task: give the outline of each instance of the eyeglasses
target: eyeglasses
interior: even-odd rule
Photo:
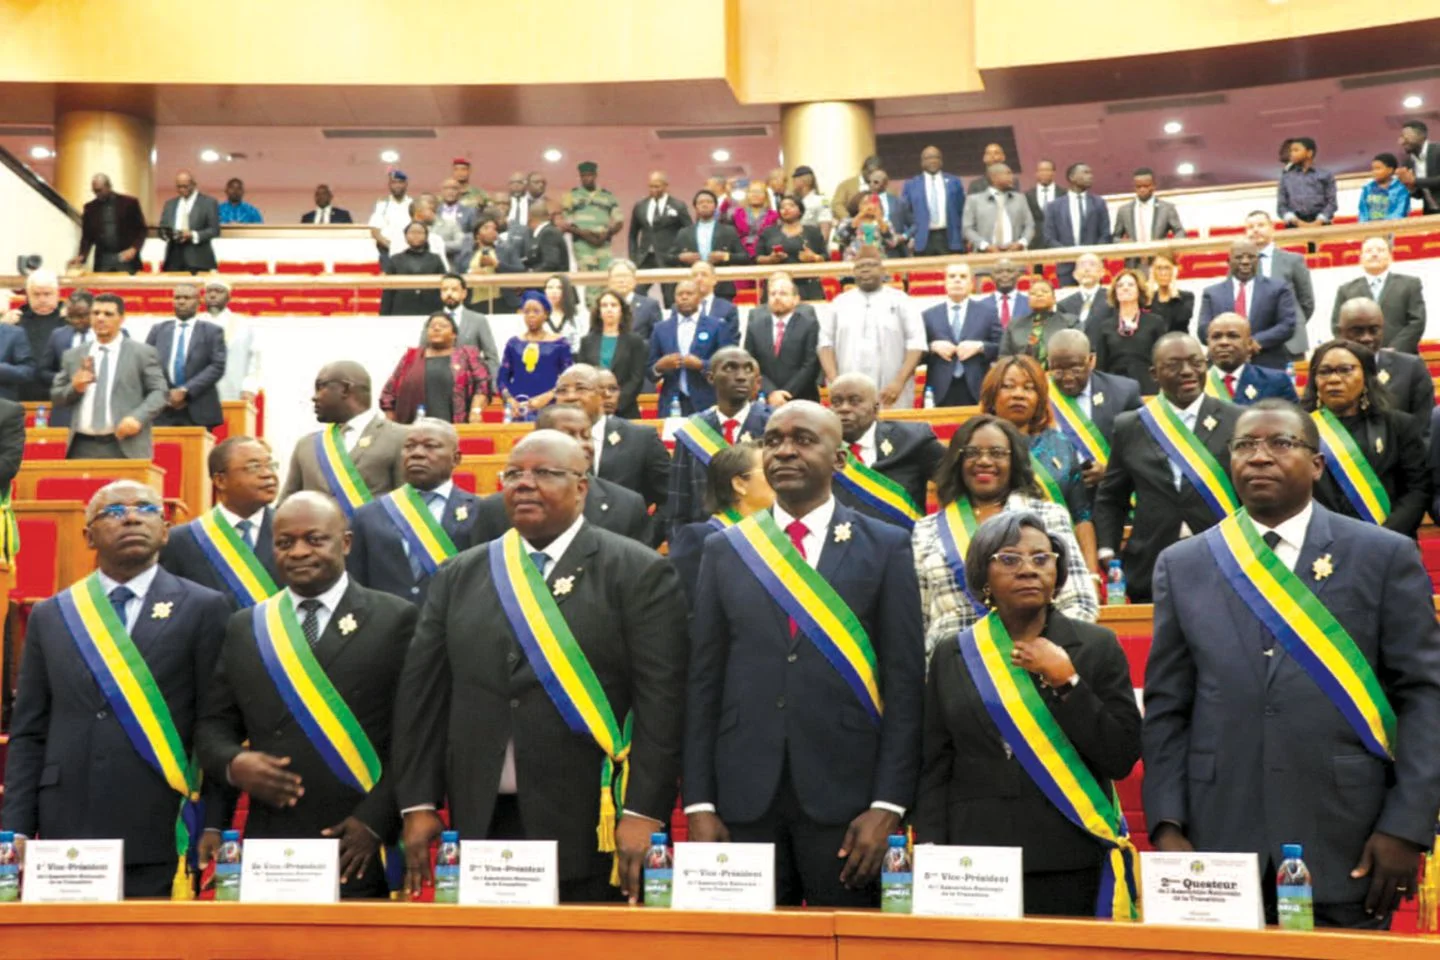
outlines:
[[[987,458],[993,461],[1009,461],[1012,452],[1007,448],[997,447],[987,447],[967,446],[961,449],[961,457],[963,461],[972,461]]]
[[[1298,449],[1302,449],[1314,452],[1315,448],[1299,438],[1285,435],[1277,435],[1263,438],[1247,437],[1233,439],[1228,446],[1232,456],[1247,459],[1253,457],[1262,447],[1269,456],[1280,457],[1290,454]]]
[[[250,461],[238,466],[238,470],[243,473],[249,475],[256,475],[268,472],[273,473],[278,472],[280,465],[277,460],[271,460],[267,461]]]
[[[1027,562],[1034,570],[1047,570],[1053,567],[1058,558],[1058,554],[1053,552],[1036,552],[1029,554],[1024,554],[1016,552],[997,552],[990,558],[1008,570],[1015,571],[1020,569]]]
[[[515,486],[527,478],[540,485],[552,486],[561,484],[569,477],[584,477],[582,473],[573,470],[558,468],[538,467],[530,470],[514,469],[507,469],[500,474],[500,480],[504,486]]]
[[[1334,377],[1349,378],[1361,369],[1357,364],[1337,364],[1318,367],[1313,371],[1313,376],[1317,379]]]
[[[119,521],[123,520],[132,512],[143,518],[159,517],[163,511],[160,505],[152,503],[140,503],[138,504],[111,504],[97,511],[94,520],[104,519]]]
[[[1178,373],[1187,369],[1203,372],[1209,364],[1204,356],[1185,359],[1178,359],[1170,360],[1158,365],[1159,369],[1169,373]]]
[[[556,389],[557,396],[566,395],[577,393],[592,393],[596,391],[596,387],[592,385],[572,383],[569,383],[558,386]]]

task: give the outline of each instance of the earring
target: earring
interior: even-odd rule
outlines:
[[[1368,389],[1361,396],[1359,400],[1359,409],[1363,412],[1368,412],[1370,408],[1370,399],[1368,395]]]
[[[988,609],[993,609],[994,606],[992,592],[988,584],[982,589],[982,604]]]

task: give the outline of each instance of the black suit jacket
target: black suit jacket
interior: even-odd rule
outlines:
[[[883,718],[875,724],[845,680],[804,633],[791,634],[786,613],[748,569],[724,534],[705,540],[693,613],[685,735],[684,803],[713,803],[721,819],[742,824],[758,820],[772,807],[785,768],[806,817],[823,824],[844,825],[878,800],[911,809],[919,770],[924,672],[924,645],[919,596],[908,532],[836,504],[816,572],[836,590],[866,631],[876,652]],[[848,523],[850,536],[837,540],[834,529]]]
[[[1091,419],[1108,442],[1113,442],[1116,420],[1119,414],[1139,409],[1141,402],[1140,386],[1136,381],[1127,377],[1095,370],[1091,375]],[[1104,399],[1099,403],[1095,402],[1097,396]]]
[[[671,464],[670,455],[656,430],[650,427],[634,424],[619,416],[606,417],[604,443],[600,455],[599,477],[640,495],[647,507],[662,507],[666,501]]]
[[[384,768],[380,781],[365,795],[336,777],[283,700],[262,661],[253,628],[253,610],[241,610],[229,618],[220,663],[211,680],[196,733],[196,751],[208,779],[224,784],[229,764],[249,740],[249,749],[292,759],[289,770],[302,778],[305,795],[292,807],[279,810],[257,801],[251,804],[245,833],[250,838],[312,838],[353,815],[387,843],[396,841],[401,818],[394,797],[394,775],[390,758],[392,719],[398,675],[416,625],[417,611],[414,605],[350,581],[314,649],[316,659],[371,741]],[[348,635],[341,630],[341,621],[355,625]],[[378,860],[365,871],[379,870]]]
[[[8,491],[21,465],[24,453],[25,435],[25,409],[21,403],[0,398],[0,490]]]
[[[185,407],[180,411],[161,410],[161,417],[168,413],[187,414],[196,426],[214,427],[223,422],[223,412],[216,386],[226,371],[226,348],[223,328],[211,321],[198,319],[191,321],[188,341],[186,345],[185,366],[187,398]],[[145,342],[156,349],[169,387],[175,388],[171,358],[177,326],[175,320],[165,320],[150,328]]]
[[[330,216],[329,223],[334,224],[347,224],[353,222],[351,213],[345,209],[331,206],[330,211]],[[316,211],[313,209],[302,215],[301,223],[310,224],[315,222]]]
[[[592,474],[583,513],[587,523],[620,536],[650,546],[653,540],[651,519],[639,494]],[[465,533],[467,546],[478,546],[502,536],[512,525],[505,512],[502,494],[497,493],[479,499],[473,511],[474,519]]]
[[[113,192],[111,202],[114,208],[118,246],[115,250],[103,252],[116,253],[132,249],[136,255],[129,263],[132,274],[141,264],[139,255],[147,235],[147,226],[139,201],[134,197]],[[97,198],[84,204],[82,215],[82,226],[79,255],[83,260],[100,241],[103,228],[103,205]]]
[[[1426,215],[1440,213],[1440,142],[1429,140],[1426,144],[1427,177],[1418,178],[1410,191],[1412,197],[1421,201],[1423,211]],[[1415,167],[1415,159],[1408,152],[1401,155],[1403,166],[1413,171]]]
[[[637,399],[644,385],[649,353],[648,340],[633,332],[618,336],[610,369],[615,376],[620,388],[617,415],[629,419],[639,419],[640,415]],[[600,353],[603,331],[600,327],[592,325],[591,330],[580,340],[577,362],[600,367]]]
[[[751,263],[752,258],[743,245],[734,225],[717,221],[712,238],[711,252],[724,252],[730,254],[723,266],[739,266]],[[692,223],[685,226],[678,231],[666,257],[665,266],[683,266],[679,258],[682,253],[699,251],[696,224]],[[720,281],[715,286],[714,295],[733,300],[736,286],[730,281]]]
[[[924,514],[927,496],[927,488],[945,451],[929,424],[877,419],[875,436],[877,459],[869,466],[904,488],[912,503]],[[886,516],[865,506],[841,483],[833,485],[836,499],[853,509],[881,520],[889,520]]]
[[[346,569],[358,584],[383,592],[418,605],[423,605],[433,578],[425,574],[417,579],[411,567],[405,540],[383,504],[376,500],[359,507],[351,521],[352,541],[346,560]],[[475,514],[478,497],[453,485],[443,512],[442,527],[460,551],[468,545],[469,518]]]
[[[664,207],[653,226],[647,219],[651,200],[648,196],[638,201],[633,207],[628,233],[629,258],[641,267],[656,267],[664,265],[675,244],[679,231],[693,222],[685,204],[667,194]]]
[[[1427,452],[1420,423],[1409,414],[1394,410],[1383,413],[1375,412],[1352,429],[1352,437],[1389,496],[1392,510],[1383,526],[1413,539],[1429,505],[1431,492],[1431,483],[1426,464]],[[1341,488],[1328,464],[1314,488],[1314,499],[1331,511],[1348,517],[1359,518],[1359,513]]]
[[[171,573],[219,592],[231,601],[232,609],[239,609],[240,605],[223,576],[217,571],[204,552],[196,535],[197,520],[171,528],[167,544],[162,549],[159,560],[160,564]],[[273,547],[273,508],[267,507],[255,539],[254,553],[263,568],[278,583]]]
[[[537,235],[532,230],[525,265],[530,272],[544,273],[566,272],[569,267],[569,254],[564,242],[564,235],[552,224],[546,224]]]
[[[1080,319],[1082,327],[1091,340],[1093,350],[1098,340],[1098,329],[1117,314],[1114,308],[1108,303],[1107,288],[1101,286],[1096,288],[1088,316],[1082,317],[1081,313],[1084,303],[1083,295],[1078,291],[1057,302],[1056,312],[1069,314]]]
[[[29,619],[7,755],[3,818],[5,829],[44,839],[123,838],[126,865],[175,863],[175,826],[179,798],[162,776],[136,751],[81,655],[62,618],[55,598],[38,603]],[[174,576],[162,569],[157,573],[136,619],[132,639],[157,682],[187,753],[194,743],[201,700],[217,662],[230,607],[224,595]],[[226,781],[206,781],[206,804],[225,805],[216,785]],[[155,617],[156,604],[171,603],[169,616]]]
[[[1394,273],[1392,269],[1388,274],[1381,288],[1378,303],[1383,313],[1382,346],[1405,353],[1416,354],[1426,327],[1426,309],[1421,280],[1417,277]],[[1371,298],[1372,293],[1368,277],[1362,276],[1340,286],[1337,292],[1332,313],[1332,332],[1338,336],[1340,307],[1348,300],[1354,298]]]
[[[591,739],[570,730],[529,664],[500,605],[486,547],[465,552],[444,567],[436,577],[400,679],[395,726],[394,768],[398,808],[449,801],[452,826],[465,838],[482,839],[488,835],[508,742],[513,741],[520,811],[529,839],[557,839],[561,880],[608,875],[611,857],[595,850],[602,752]],[[549,585],[568,577],[571,588],[554,594],[561,613],[595,673],[618,720],[633,712],[634,722],[626,809],[667,822],[673,807],[680,765],[685,663],[685,602],[672,567],[652,550],[586,522],[564,555],[550,565]]]
[[[650,336],[654,328],[663,318],[664,312],[660,303],[651,297],[639,294],[632,294],[630,301],[632,312],[631,332],[643,339],[648,347]]]
[[[1030,208],[1035,225],[1035,234],[1029,249],[1040,249],[1046,246],[1044,226],[1045,214],[1045,205],[1040,204],[1039,197],[1040,186],[1036,184],[1025,190],[1023,194]],[[1064,187],[1055,184],[1054,189],[1056,197],[1062,196],[1064,192]]]
[[[676,526],[707,519],[704,504],[708,481],[708,466],[695,457],[684,443],[676,442],[674,449],[666,501],[656,515],[658,519],[657,538],[667,538]],[[773,409],[766,404],[758,401],[752,402],[737,434],[737,438],[747,437],[758,442],[763,434]],[[711,428],[724,435],[717,408],[712,407],[701,414]]]
[[[1435,408],[1435,390],[1433,381],[1426,362],[1418,356],[1389,349],[1381,349],[1376,355],[1379,382],[1389,391],[1395,408],[1411,415],[1428,435],[1428,426],[1431,411]]]
[[[182,242],[177,239],[170,239],[170,233],[173,229],[179,202],[178,196],[169,198],[164,205],[159,225],[167,241],[164,264],[165,270],[196,272],[216,269],[217,265],[212,242],[221,232],[217,200],[212,197],[197,192],[189,212],[188,224],[194,238],[194,242]]]
[[[939,644],[932,653],[925,697],[924,760],[914,818],[917,843],[997,845],[1023,847],[1025,872],[1071,871],[1097,867],[1107,852],[1089,833],[1071,823],[1045,795],[1008,748],[984,704],[957,643]],[[1113,781],[1128,776],[1140,755],[1141,718],[1126,657],[1112,630],[1051,612],[1042,635],[1066,651],[1082,681],[1062,699],[1048,695],[1036,680],[1042,700],[1106,795],[1110,795]]]
[[[756,307],[750,312],[745,347],[760,367],[762,396],[766,396],[777,390],[786,390],[795,399],[819,401],[818,379],[821,371],[818,353],[819,323],[812,306],[801,303],[792,313],[787,322],[779,355],[774,350],[774,318],[768,307]]]
[[[1093,517],[1098,547],[1116,551],[1123,563],[1129,597],[1135,602],[1150,602],[1152,572],[1159,553],[1179,539],[1182,523],[1197,535],[1218,521],[1213,510],[1186,477],[1177,492],[1168,457],[1140,420],[1138,411],[1117,416],[1111,443],[1111,459],[1098,489]],[[1205,395],[1198,414],[1194,432],[1228,476],[1230,468],[1228,444],[1242,409]],[[1136,498],[1130,539],[1119,549],[1132,495]],[[1214,430],[1205,425],[1207,420],[1214,420]]]

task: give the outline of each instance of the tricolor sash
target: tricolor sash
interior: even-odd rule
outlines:
[[[845,466],[835,475],[836,479],[862,503],[880,512],[883,516],[910,530],[921,514],[902,486],[864,463],[851,452],[847,456]]]
[[[1206,501],[1219,518],[1225,518],[1240,508],[1228,476],[1194,432],[1187,427],[1164,396],[1156,396],[1145,402],[1139,410],[1139,419],[1150,434]]]
[[[1113,786],[1107,795],[1045,704],[1028,673],[1011,662],[1012,640],[998,615],[992,612],[958,637],[959,648],[987,712],[1022,767],[1055,807],[1068,819],[1108,849],[1095,915],[1120,921],[1138,921],[1140,895],[1138,854],[1130,839],[1128,826]]]
[[[380,502],[408,545],[411,556],[417,556],[426,575],[433,576],[441,563],[454,556],[458,551],[452,540],[441,524],[435,520],[430,510],[413,486],[407,483],[381,498]]]
[[[1208,370],[1205,383],[1204,391],[1207,395],[1225,402],[1233,402],[1233,396],[1225,386],[1223,376],[1217,367],[1211,366]]]
[[[601,772],[600,819],[596,830],[599,852],[615,852],[616,811],[622,808],[628,781],[633,715],[627,716],[623,727],[619,724],[601,684],[565,620],[540,571],[526,555],[520,534],[513,528],[488,545],[490,571],[506,618],[546,693],[572,732],[592,739],[605,755]],[[612,871],[611,885],[618,885],[618,858]]]
[[[677,427],[674,434],[675,439],[684,444],[697,459],[707,466],[716,453],[730,446],[729,442],[725,440],[724,436],[708,423],[700,413],[688,418]]]
[[[267,671],[290,712],[336,777],[360,793],[368,793],[379,780],[382,772],[379,756],[361,725],[318,661],[302,630],[294,604],[288,592],[283,592],[254,606],[251,615],[259,653]]]
[[[1110,447],[1108,442],[1090,417],[1086,417],[1077,400],[1066,395],[1053,385],[1050,393],[1052,414],[1082,459],[1104,468],[1109,464]]]
[[[807,563],[767,511],[760,511],[722,533],[752,574],[814,644],[848,684],[873,722],[878,723],[884,713],[878,682],[877,656],[861,623],[839,594]]]
[[[241,608],[248,608],[274,595],[279,589],[252,549],[239,535],[217,507],[202,515],[189,525],[192,533],[204,556],[219,575]]]
[[[721,531],[733,526],[744,519],[743,515],[733,508],[727,508],[727,509],[710,517],[707,522],[717,531]]]
[[[1316,423],[1327,468],[1361,518],[1377,525],[1383,525],[1391,509],[1391,501],[1383,485],[1349,431],[1327,408],[1320,407],[1310,415]]]
[[[1066,500],[1058,482],[1050,471],[1040,459],[1031,453],[1030,460],[1035,480],[1041,494],[1041,498],[1061,506],[1066,506]]]
[[[1396,716],[1372,668],[1351,637],[1297,574],[1290,570],[1263,541],[1247,513],[1243,509],[1205,533],[1208,544],[1228,583],[1291,657],[1295,659],[1343,715],[1367,749],[1381,759],[1392,760],[1396,731]]]
[[[970,593],[966,578],[965,556],[968,551],[971,538],[978,524],[968,498],[961,497],[947,506],[937,517],[937,530],[945,559],[959,588],[971,602],[977,614],[983,617],[987,611],[985,606]]]
[[[357,508],[371,500],[371,494],[346,448],[339,424],[332,424],[314,436],[315,455],[331,492],[349,519]]]
[[[11,492],[7,489],[0,497],[0,561],[7,563],[13,562],[20,549],[20,541],[18,525],[11,500]]]
[[[180,813],[176,822],[177,871],[172,886],[172,899],[190,899],[194,896],[186,866],[193,827],[199,827],[195,804],[199,797],[199,769],[186,756],[184,745],[165,699],[148,666],[116,612],[100,582],[98,573],[94,573],[55,596],[61,617],[86,664],[135,750],[182,797]]]

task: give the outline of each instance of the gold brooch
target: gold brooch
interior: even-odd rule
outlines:
[[[889,457],[893,452],[893,445],[889,439],[885,439],[880,446],[880,450],[883,455]]]
[[[342,636],[347,636],[356,630],[358,625],[352,613],[348,613],[338,621],[338,627]]]
[[[1375,449],[1377,454],[1383,453],[1384,449],[1383,437],[1376,436],[1375,441]]]
[[[166,601],[162,602],[156,602],[152,607],[151,619],[164,620],[169,618],[172,612],[173,602]]]
[[[1390,379],[1390,374],[1388,370],[1380,370],[1376,379],[1383,385],[1388,383]]]
[[[848,541],[851,537],[851,524],[848,522],[835,526],[834,535],[834,541],[837,543],[843,543]]]
[[[741,433],[739,438],[741,442],[749,442],[752,438],[750,433],[747,431]]]
[[[1245,394],[1248,399],[1253,400],[1257,397],[1258,392],[1254,384],[1249,384],[1245,389]]]
[[[468,517],[468,506],[462,505],[455,509],[455,517],[457,521],[465,521]]]
[[[621,439],[621,434],[617,431],[612,431],[607,438],[609,445],[618,445]]]
[[[1207,431],[1213,431],[1219,423],[1213,416],[1207,416],[1203,423]]]
[[[1312,570],[1315,580],[1319,581],[1328,578],[1334,571],[1333,561],[1331,555],[1327,553],[1315,560],[1312,566]]]
[[[1091,400],[1092,406],[1099,406],[1104,404],[1105,398],[1103,392],[1095,392],[1092,396]]]
[[[368,448],[371,444],[373,439],[372,437],[362,437],[358,443],[358,447],[362,449]]]
[[[567,577],[558,578],[554,583],[552,588],[555,595],[560,596],[568,595],[572,591],[574,584],[574,576],[565,576]]]

